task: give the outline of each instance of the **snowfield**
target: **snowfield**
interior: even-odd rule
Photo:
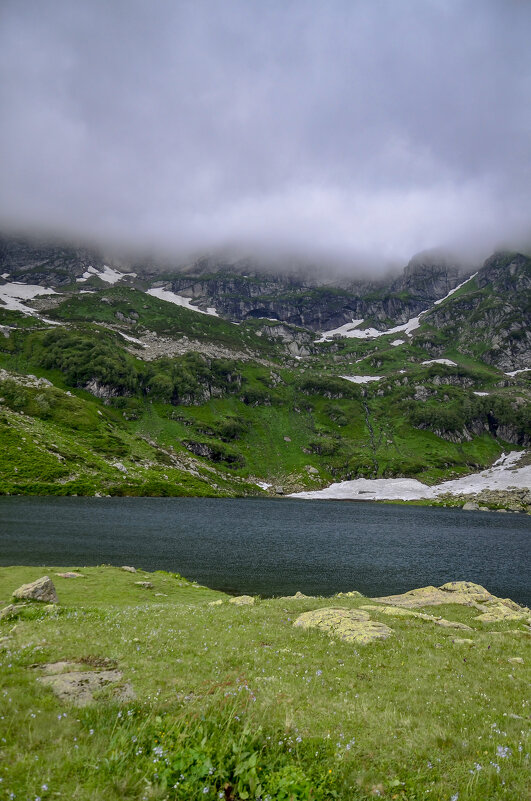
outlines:
[[[197,306],[192,305],[191,299],[161,288],[156,288],[147,290],[147,294],[151,295],[160,299],[186,308],[192,311],[213,316],[219,316],[215,308],[213,307],[208,307],[206,311],[197,307]]]
[[[35,315],[37,314],[36,310],[29,307],[22,302],[24,300],[29,300],[42,295],[58,294],[52,289],[38,285],[24,284],[12,282],[0,286],[0,300],[8,310],[18,311],[24,314]]]
[[[531,465],[519,468],[515,467],[523,452],[516,451],[503,456],[489,469],[457,479],[444,482],[438,485],[430,487],[415,479],[406,478],[388,479],[360,479],[336,483],[322,490],[295,493],[289,496],[293,498],[310,499],[362,500],[411,500],[434,499],[444,494],[458,495],[479,493],[483,490],[506,490],[510,488],[529,488],[531,484]]]

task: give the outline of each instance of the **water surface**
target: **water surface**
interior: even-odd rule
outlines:
[[[269,595],[292,594],[298,590],[307,594],[328,595],[355,588],[370,596],[401,592],[427,584],[439,585],[450,580],[467,579],[486,586],[492,593],[531,605],[529,546],[531,527],[529,515],[468,512],[460,510],[367,503],[279,499],[115,498],[111,499],[19,497],[0,497],[0,565],[18,564],[80,566],[106,563],[115,565],[130,564],[150,570],[161,569],[178,572],[212,588],[233,592]]]

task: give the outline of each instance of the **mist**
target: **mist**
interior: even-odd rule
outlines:
[[[186,255],[221,251],[292,257],[384,271],[426,249],[443,248],[469,259],[484,258],[497,248],[529,249],[531,242],[531,52],[528,45],[531,4],[509,0],[490,1],[396,0],[268,0],[267,4],[248,0],[155,0],[149,3],[138,0],[3,0],[0,33],[0,227],[72,236],[121,248]]]

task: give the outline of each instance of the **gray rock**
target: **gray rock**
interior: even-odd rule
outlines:
[[[479,504],[475,502],[469,501],[468,501],[463,505],[462,509],[466,511],[475,511],[479,510]]]
[[[13,597],[22,600],[33,600],[48,603],[59,603],[54,584],[48,576],[44,576],[34,582],[23,585],[13,592]]]
[[[148,581],[136,581],[135,584],[136,585],[145,589],[152,589],[154,588],[154,584],[152,582]]]
[[[38,678],[39,683],[51,688],[60,699],[78,706],[84,706],[96,700],[95,694],[107,688],[111,688],[115,699],[121,701],[134,700],[135,695],[130,684],[116,686],[121,682],[123,675],[121,671],[116,669],[87,671],[80,668],[78,663],[62,661],[39,667],[47,674]]]
[[[123,565],[125,566],[121,566],[121,569],[127,572],[134,573],[136,573],[137,572],[135,567],[131,566]]]

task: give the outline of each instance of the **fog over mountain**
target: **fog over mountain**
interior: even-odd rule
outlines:
[[[5,228],[73,235],[129,247],[158,248],[183,255],[225,248],[295,254],[315,262],[332,256],[348,264],[403,265],[417,251],[440,246],[479,260],[498,247],[530,247],[531,173],[531,52],[528,46],[531,4],[514,0],[473,2],[433,0],[340,0],[287,2],[131,0],[2,0],[0,35],[0,151],[2,155],[0,190],[0,225]]]

